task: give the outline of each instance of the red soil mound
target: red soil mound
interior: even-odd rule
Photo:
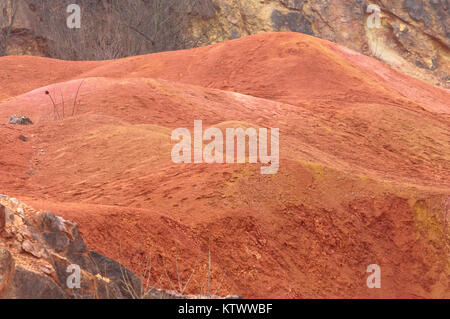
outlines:
[[[0,88],[0,101],[19,95],[40,87],[50,84],[68,80],[75,77],[79,74],[101,64],[101,62],[76,62],[60,61],[46,58],[25,56],[19,57],[3,57],[0,61]]]
[[[450,201],[449,93],[403,75],[376,61],[327,42],[299,34],[278,33],[259,35],[198,49],[164,53],[105,62],[67,62],[28,57],[0,58],[0,123],[6,123],[11,114],[26,115],[38,124],[25,128],[0,125],[0,192],[19,197],[22,201],[78,222],[85,238],[91,248],[116,259],[138,272],[144,271],[146,258],[151,252],[153,263],[152,280],[167,288],[178,287],[177,263],[183,281],[196,271],[187,290],[194,293],[204,292],[207,275],[208,252],[212,254],[212,281],[219,294],[235,293],[251,297],[450,297],[448,278],[450,274],[447,206]],[[205,126],[224,127],[239,126],[280,127],[280,171],[274,176],[261,176],[258,165],[175,165],[170,158],[172,129],[179,127],[191,128],[195,119],[202,119]],[[366,266],[378,263],[382,269],[382,289],[367,289]],[[60,116],[64,103],[65,119],[54,120],[53,105],[45,91],[49,91],[58,105]],[[85,79],[80,89],[75,116],[70,116],[81,79]],[[17,139],[21,133],[30,139],[26,142]]]

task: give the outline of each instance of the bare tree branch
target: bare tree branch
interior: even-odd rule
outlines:
[[[76,0],[82,11],[82,18],[81,29],[70,29],[66,27],[66,9],[63,4],[50,4],[46,1],[37,1],[36,5],[41,13],[42,22],[37,33],[50,33],[53,37],[48,41],[49,54],[53,57],[68,60],[104,60],[164,51],[191,48],[194,44],[187,31],[190,22],[189,14],[193,11],[192,6],[197,0]]]
[[[3,49],[0,53],[1,56],[6,56],[7,54],[11,32],[13,28],[18,10],[19,4],[19,0],[10,0],[9,3],[10,8],[12,13],[11,19],[7,29],[5,39],[5,43]]]

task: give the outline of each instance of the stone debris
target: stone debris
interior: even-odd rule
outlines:
[[[29,118],[25,116],[21,116],[13,115],[10,119],[8,123],[8,124],[17,125],[33,125],[33,123]]]

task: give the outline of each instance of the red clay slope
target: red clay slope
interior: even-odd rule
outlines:
[[[450,199],[450,93],[400,74],[377,61],[325,41],[299,34],[278,33],[259,35],[202,48],[102,62],[67,62],[31,57],[9,57],[0,59],[0,123],[6,123],[11,114],[29,115],[37,124],[24,128],[1,125],[0,191],[78,222],[90,247],[123,262],[137,272],[143,272],[147,256],[152,255],[153,267],[151,282],[167,288],[178,288],[177,264],[184,282],[196,271],[186,291],[194,293],[205,292],[208,254],[211,250],[213,290],[222,295],[233,293],[249,297],[407,297],[449,297],[448,206]],[[274,176],[261,176],[258,165],[175,164],[170,160],[172,128],[183,127],[191,129],[195,119],[203,119],[205,127],[280,127],[280,171]],[[380,264],[382,271],[382,289],[368,289],[366,268],[369,264]],[[64,99],[65,119],[54,120],[51,101],[44,91],[50,91],[61,112]],[[80,90],[76,117],[70,114],[81,79],[85,79]],[[26,142],[17,139],[21,133],[30,139]]]

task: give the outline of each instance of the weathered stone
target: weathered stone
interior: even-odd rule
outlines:
[[[35,220],[37,223],[40,229],[45,232],[63,232],[67,231],[66,228],[64,224],[64,219],[61,218],[56,216],[50,212],[46,211],[41,213],[39,213],[36,217],[35,215]]]
[[[87,248],[84,243],[85,242],[71,242],[69,246],[67,251],[63,254],[71,263],[79,266],[87,272],[94,274],[98,274],[98,267],[89,255]],[[75,248],[81,248],[83,245],[86,249],[77,252]]]
[[[403,7],[408,13],[411,18],[417,21],[422,21],[427,25],[429,25],[430,21],[428,14],[424,9],[424,7],[423,0],[404,0],[402,4]]]
[[[303,14],[296,12],[291,12],[284,14],[278,10],[274,10],[271,16],[272,21],[276,30],[279,31],[290,31],[299,32],[311,35],[315,35],[314,34],[311,23]]]
[[[10,299],[66,299],[67,296],[62,288],[54,281],[47,276],[18,267],[15,272],[12,286],[4,297]]]
[[[104,299],[124,299],[124,298],[116,282],[109,278],[103,277],[96,272],[86,272],[79,264],[74,264],[69,260],[57,254],[52,254],[56,275],[57,278],[63,288],[70,297],[78,299],[95,299],[99,298]],[[69,276],[73,274],[72,272],[68,271],[71,265],[80,266],[81,273],[80,274],[80,287],[68,287],[67,283]]]
[[[118,284],[105,278],[98,278],[102,276],[98,275],[97,277],[98,283],[97,294],[98,292],[98,297],[102,299],[127,299],[127,298],[123,296],[119,287],[118,288]]]
[[[95,298],[96,293],[94,288],[95,286],[92,282],[92,276],[88,277],[87,273],[82,271],[82,266],[75,264],[63,257],[56,254],[52,254],[52,257],[56,274],[61,287],[65,290],[66,294],[72,297],[76,297],[80,299],[91,299]],[[68,282],[69,276],[74,274],[68,270],[70,265],[75,265],[80,267],[80,287],[69,287]]]
[[[4,214],[4,227],[9,227],[15,224],[15,216],[13,212],[9,209],[8,208],[4,208],[3,210]]]
[[[27,142],[28,140],[29,139],[25,136],[21,134],[20,136],[19,134],[19,139],[24,142]]]
[[[122,265],[117,262],[102,255],[94,251],[90,251],[90,255],[92,259],[97,266],[99,270],[99,274],[104,278],[108,278],[117,284],[120,290],[122,295],[126,298],[132,298],[141,295],[141,281],[138,276],[137,276],[128,269]]]
[[[70,242],[69,238],[63,233],[50,232],[46,232],[42,234],[44,240],[49,247],[58,253],[62,252],[63,251],[69,246]]]
[[[71,241],[69,246],[69,250],[67,254],[69,256],[72,254],[78,254],[87,252],[87,247],[84,241],[82,240],[79,240],[75,241]]]
[[[25,225],[21,225],[19,229],[24,238],[25,238],[32,241],[37,241],[40,239],[39,234],[36,228],[31,225],[27,225],[23,224]]]
[[[23,234],[18,233],[17,232],[15,237],[18,242],[23,242],[24,238],[22,235]]]
[[[8,288],[11,282],[14,275],[15,266],[13,257],[12,256],[8,250],[1,248],[0,249],[0,299],[2,296]]]
[[[216,10],[214,6],[214,4],[212,0],[198,0],[193,3],[193,5],[185,7],[186,8],[180,8],[180,9],[185,11],[185,14],[202,18],[210,19],[215,17],[216,15]],[[182,4],[182,2],[179,3]]]
[[[32,125],[33,123],[29,118],[25,116],[21,116],[13,115],[10,119],[8,123],[8,124],[19,125]]]
[[[288,8],[290,9],[301,10],[306,0],[280,0],[280,2]]]
[[[37,258],[41,258],[49,256],[45,249],[41,244],[37,243],[32,243],[32,242],[28,240],[24,240],[22,244],[22,249],[26,252],[36,257]]]
[[[56,279],[56,272],[53,266],[47,263],[44,263],[43,265],[38,268],[44,273],[48,275],[54,279]]]
[[[5,208],[4,206],[0,204],[0,234],[3,229],[4,229],[6,221],[5,218],[6,218],[5,213]]]
[[[5,207],[1,208],[0,206],[0,234],[2,229],[3,230],[6,237],[14,237],[16,233],[16,225],[18,224],[16,221],[17,218],[15,217],[14,212],[9,209]]]

